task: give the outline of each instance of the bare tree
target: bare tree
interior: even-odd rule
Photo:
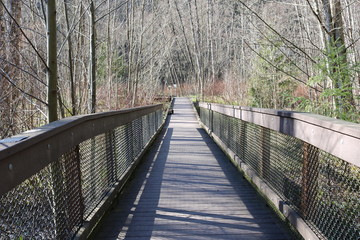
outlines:
[[[90,50],[89,52],[90,56],[89,67],[89,73],[90,97],[90,105],[89,109],[91,113],[95,113],[96,111],[96,90],[97,92],[96,85],[96,43],[95,22],[95,10],[94,1],[90,0],[90,29],[89,33],[90,43]]]
[[[71,113],[72,115],[76,115],[77,111],[76,106],[76,94],[74,70],[73,55],[72,37],[71,33],[71,29],[68,10],[68,6],[69,2],[66,0],[64,0],[63,4],[64,8],[64,13],[65,17],[66,27],[68,35],[67,37],[68,51],[68,59],[70,84],[71,88],[70,93],[71,91]]]
[[[47,11],[47,52],[48,56],[47,61],[47,71],[48,93],[48,121],[51,122],[58,120],[57,107],[57,97],[58,93],[57,76],[57,39],[56,16],[56,0],[48,0]]]

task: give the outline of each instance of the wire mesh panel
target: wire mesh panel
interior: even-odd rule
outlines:
[[[308,165],[315,166],[308,168],[308,175],[312,176],[313,184],[309,184],[308,197],[311,200],[308,205],[303,214],[306,218],[327,236],[332,239],[360,239],[360,172],[359,168],[352,165],[323,151],[319,151],[312,160],[310,157]],[[307,150],[306,154],[310,154],[314,155],[311,150]],[[303,201],[309,201],[308,198]]]
[[[81,176],[79,148],[75,146],[75,148],[64,154],[56,161],[50,164],[51,177],[52,183],[53,205],[53,210],[55,214],[55,236],[59,239],[70,239],[79,228],[82,221],[82,217],[84,210],[83,200],[81,190]]]
[[[0,240],[15,239],[72,239],[83,224],[84,220],[88,220],[92,217],[95,210],[115,184],[124,174],[136,158],[143,150],[145,146],[163,123],[162,110],[160,109],[141,116],[131,121],[85,140],[71,148],[40,171],[0,197]],[[48,153],[52,150],[49,144]]]
[[[83,212],[80,181],[80,171],[78,163],[78,148],[75,148],[61,157],[58,161],[53,163],[0,198],[0,239],[17,239],[21,238],[26,239],[70,239],[78,229],[81,223]]]
[[[142,135],[143,139],[143,143],[146,143],[150,137],[150,129],[151,127],[149,123],[150,115],[147,115],[142,117],[142,125],[145,126],[149,126],[149,128],[144,128],[144,131]]]
[[[43,239],[55,239],[55,219],[54,202],[51,178],[51,171],[50,167],[47,167],[0,198],[0,239],[17,239],[21,237],[28,239],[32,239],[36,238]]]
[[[105,134],[101,134],[91,139],[89,139],[80,144],[81,165],[81,169],[82,173],[81,175],[83,184],[82,187],[85,209],[84,216],[88,217],[91,212],[96,206],[100,198],[101,200],[106,194],[111,186],[108,181],[109,175],[108,168],[109,168],[107,159],[106,152],[106,138]]]
[[[312,145],[294,137],[251,123],[201,107],[200,112],[201,121],[215,134],[234,152],[256,172],[288,204],[296,210],[321,239],[360,239],[360,171],[358,167],[317,148]]]
[[[142,129],[143,123],[141,118],[139,119],[135,119],[137,120],[133,121],[132,129],[133,143],[133,155],[136,156],[139,154],[142,148],[143,144],[143,135]]]
[[[131,128],[132,122],[127,124],[119,127],[115,129],[115,152],[116,160],[115,158],[116,164],[116,179],[119,180],[124,173],[125,173],[127,168],[129,167],[131,163],[133,158],[132,147],[132,136],[130,136],[131,132]]]

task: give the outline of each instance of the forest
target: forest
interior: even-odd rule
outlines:
[[[349,121],[360,122],[359,113],[360,105],[360,0],[56,0],[0,0],[0,139],[19,133],[68,116],[113,110],[153,103],[157,96],[179,95],[195,97],[199,100],[254,107],[282,109],[311,112]]]

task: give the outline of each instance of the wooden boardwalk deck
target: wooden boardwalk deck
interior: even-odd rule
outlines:
[[[119,198],[117,206],[106,217],[94,238],[107,240],[114,239],[211,239],[294,239],[274,213],[266,205],[251,186],[233,166],[223,153],[199,125],[189,100],[185,98],[176,98],[174,108],[174,113],[165,129],[136,171],[134,176]]]

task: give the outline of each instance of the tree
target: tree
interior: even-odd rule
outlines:
[[[283,46],[281,41],[278,40],[274,37],[270,37],[275,45],[267,46],[266,44],[266,40],[260,41],[260,46],[259,55],[253,69],[254,73],[249,83],[249,90],[250,102],[252,106],[263,108],[281,109],[289,107],[291,100],[290,97],[296,88],[296,84],[290,75],[296,73],[291,73],[292,70],[289,61],[279,49]]]
[[[77,111],[76,106],[76,92],[75,85],[74,72],[73,53],[73,47],[72,42],[71,29],[68,10],[68,6],[69,2],[66,0],[64,0],[64,12],[66,24],[66,28],[68,36],[67,35],[68,53],[68,54],[69,74],[71,90],[71,113],[72,115],[76,115]]]
[[[58,90],[57,79],[57,42],[56,11],[56,0],[48,0],[47,11],[47,52],[48,56],[47,61],[47,72],[48,94],[48,121],[51,122],[58,120],[57,107]]]
[[[89,55],[90,53],[89,70],[89,75],[90,93],[91,97],[90,104],[90,108],[89,108],[91,113],[95,113],[96,111],[96,47],[95,16],[95,12],[94,1],[90,0],[90,37],[89,35],[90,41],[90,48]]]
[[[314,78],[318,83],[325,78],[329,80],[331,85],[331,90],[327,90],[325,93],[333,98],[335,117],[344,117],[349,112],[353,112],[356,108],[353,93],[353,75],[354,69],[349,62],[347,58],[347,49],[344,30],[345,26],[343,20],[343,8],[340,0],[321,0],[321,4],[316,0],[316,9],[307,1],[322,28],[323,32],[327,36],[325,42],[326,49],[324,52],[325,59],[325,64],[322,64],[322,59],[318,65],[320,70],[320,74]],[[322,14],[315,11],[320,4],[322,5]]]

